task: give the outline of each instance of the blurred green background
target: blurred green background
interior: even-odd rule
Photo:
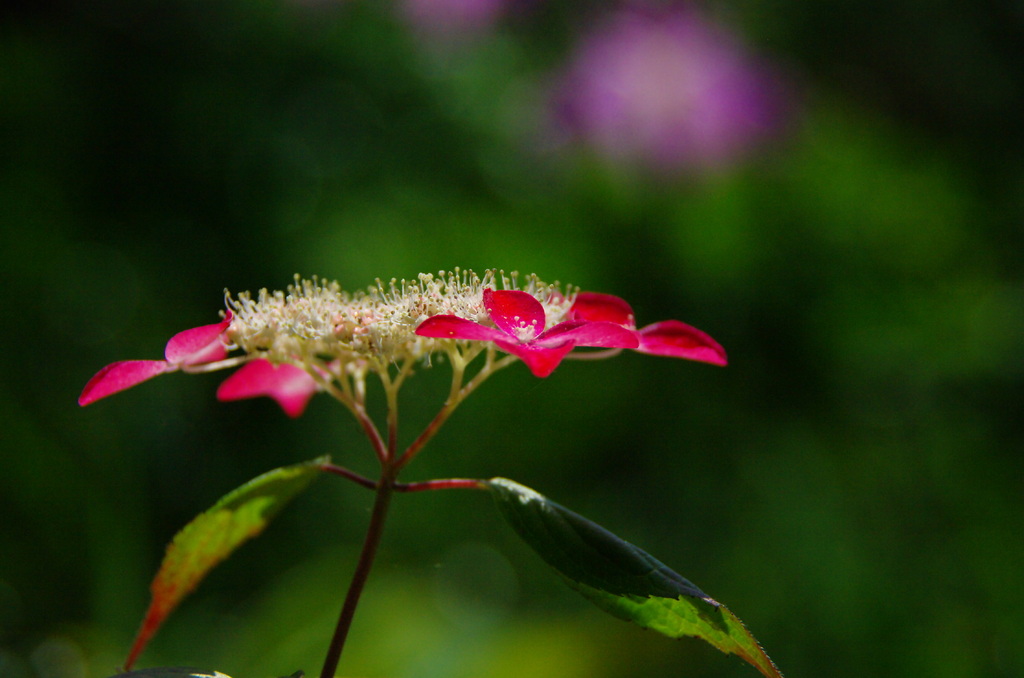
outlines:
[[[147,603],[149,581],[172,534],[229,489],[270,468],[330,453],[338,462],[372,474],[370,450],[343,409],[321,397],[300,420],[288,420],[270,400],[220,404],[212,396],[221,375],[171,376],[81,410],[74,400],[96,369],[123,358],[157,358],[173,332],[216,320],[224,289],[283,288],[295,272],[337,279],[348,289],[451,267],[516,270],[629,298],[641,324],[676,317],[708,331],[730,351],[728,369],[628,353],[608,362],[568,362],[543,381],[519,365],[496,376],[464,405],[405,478],[509,476],[582,513],[651,552],[734,609],[787,676],[1024,677],[1024,462],[1021,455],[1024,312],[1024,11],[1018,1],[710,2],[703,9],[781,75],[790,103],[777,136],[724,166],[662,172],[613,161],[584,143],[567,143],[545,134],[544,93],[585,33],[617,5],[535,2],[514,4],[484,27],[440,35],[412,24],[398,5],[355,1],[41,0],[3,9],[0,33],[0,260],[3,358],[0,368],[0,674],[5,678],[103,678],[116,672]],[[674,642],[605,616],[567,588],[515,539],[482,493],[442,492],[400,496],[341,668],[343,676],[592,678],[754,676],[754,669],[695,640]],[[140,666],[195,664],[243,678],[317,674],[368,515],[370,493],[327,477],[207,580],[167,623]],[[405,387],[406,437],[439,406],[447,376],[443,368],[423,371]]]

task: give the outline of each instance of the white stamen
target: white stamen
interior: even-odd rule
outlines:
[[[415,329],[426,318],[436,315],[450,314],[478,323],[491,324],[482,300],[484,289],[520,289],[534,296],[544,307],[547,324],[554,324],[564,319],[575,298],[575,289],[563,293],[558,283],[546,285],[531,274],[521,288],[518,284],[518,274],[489,270],[478,276],[474,271],[457,269],[452,271],[418,275],[415,280],[377,281],[375,286],[353,293],[344,292],[337,283],[299,277],[283,291],[260,290],[255,298],[246,291],[235,298],[226,292],[226,301],[234,316],[227,337],[243,351],[278,362],[292,363],[304,368],[329,362],[369,364],[372,369],[386,369],[387,365],[412,359],[428,359],[432,353],[445,351],[455,339],[439,339],[416,336]],[[516,318],[517,334],[522,341],[533,339],[538,333],[538,322]]]

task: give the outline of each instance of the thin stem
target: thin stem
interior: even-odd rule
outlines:
[[[402,384],[407,377],[413,373],[414,368],[416,361],[408,357],[401,365],[393,381],[393,386],[396,391]]]
[[[369,524],[360,556],[346,595],[336,628],[319,678],[334,678],[342,651],[362,592],[369,575],[383,533],[383,529],[391,497],[394,490],[394,477],[386,470],[376,487],[376,496]]]
[[[452,478],[408,483],[396,483],[394,487],[394,491],[408,493],[413,492],[450,489],[487,489],[487,484],[485,480],[473,479]]]
[[[194,365],[182,365],[180,368],[182,372],[193,374],[211,372],[237,366],[250,361],[250,356],[236,356],[213,362]]]
[[[314,364],[313,369],[306,370],[322,389],[341,403],[355,416],[359,417],[357,409],[361,404],[352,393],[349,376],[343,373],[337,374],[332,373],[326,366]],[[335,382],[341,385],[340,390]]]
[[[398,413],[399,412],[398,391],[406,376],[411,373],[413,364],[411,360],[405,360],[393,379],[386,366],[378,371],[385,394],[387,406],[387,448],[389,452],[387,459],[393,458],[397,448]]]
[[[394,492],[407,493],[432,490],[455,489],[487,489],[487,484],[486,480],[477,479],[449,478],[407,483],[394,482],[393,487]],[[321,471],[342,477],[366,488],[376,490],[378,483],[347,468],[330,463],[325,463],[319,467]]]
[[[392,455],[392,450],[384,442],[376,426],[364,408],[361,404],[357,404],[353,411],[357,419],[362,426],[373,447],[378,458],[381,462],[382,466],[386,466]]]
[[[396,483],[400,470],[413,459],[438,430],[461,402],[491,374],[515,361],[514,355],[497,359],[494,347],[488,346],[484,365],[468,383],[463,384],[466,366],[484,349],[473,346],[464,352],[455,347],[451,353],[453,376],[448,398],[440,411],[401,456],[397,458],[397,388],[412,369],[411,361],[402,365],[394,379],[384,370],[381,375],[388,406],[386,443],[365,409],[365,381],[359,377],[353,377],[353,392],[340,391],[330,383],[324,383],[325,388],[354,414],[368,436],[381,464],[382,474],[380,480],[376,483],[350,470],[331,464],[322,465],[321,470],[341,476],[356,483],[376,490],[375,502],[357,565],[350,582],[335,631],[319,678],[334,678],[340,658],[358,603],[371,569],[382,537],[385,520],[393,493],[448,489],[487,489],[486,481],[471,479],[446,479],[409,483]]]
[[[466,384],[462,385],[465,364],[460,354],[458,363],[453,356],[452,364],[454,373],[451,392],[443,407],[429,424],[405,451],[397,462],[397,468],[402,468],[412,461],[427,442],[433,437],[462,401],[492,374],[517,360],[516,356],[506,356],[500,359],[495,359],[496,353],[494,347],[488,347],[485,363],[478,373]],[[474,352],[470,360],[478,354]]]
[[[320,470],[324,472],[329,473],[343,477],[369,489],[376,489],[378,484],[374,481],[344,467],[339,466],[329,463],[320,466]]]

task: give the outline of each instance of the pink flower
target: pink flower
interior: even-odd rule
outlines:
[[[453,315],[438,315],[428,318],[416,328],[418,336],[495,342],[496,347],[521,359],[536,377],[547,377],[575,346],[618,348],[638,348],[639,341],[634,332],[618,323],[601,320],[577,319],[559,323],[545,331],[546,318],[543,306],[535,297],[523,291],[507,290],[494,291],[488,288],[483,291],[483,303],[494,326],[485,325]]]
[[[728,363],[724,348],[708,335],[700,330],[677,320],[669,320],[658,322],[637,330],[633,310],[626,301],[616,296],[598,293],[583,292],[578,294],[569,313],[570,320],[593,322],[610,322],[633,331],[638,339],[637,351],[642,353],[681,358],[724,366]]]
[[[160,375],[223,360],[227,357],[230,342],[225,335],[232,321],[232,316],[230,311],[222,322],[182,331],[171,338],[165,348],[165,360],[132,360],[116,362],[105,367],[89,380],[78,400],[79,406],[84,406]],[[317,388],[314,378],[300,368],[285,364],[276,367],[266,360],[258,359],[246,364],[223,383],[218,391],[218,400],[227,401],[266,395],[277,401],[289,416],[299,416]]]

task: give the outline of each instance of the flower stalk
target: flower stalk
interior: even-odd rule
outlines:
[[[360,599],[374,562],[382,536],[393,492],[414,492],[447,489],[482,489],[486,487],[483,481],[468,479],[451,479],[402,484],[396,482],[399,471],[411,461],[447,420],[464,398],[497,369],[512,361],[495,361],[494,351],[487,351],[487,360],[482,368],[468,384],[462,385],[465,367],[482,349],[474,348],[469,351],[469,359],[456,349],[451,352],[453,371],[452,383],[449,396],[438,414],[400,457],[396,457],[398,418],[398,387],[411,370],[410,362],[404,363],[394,380],[387,371],[381,372],[381,379],[386,395],[388,440],[385,448],[376,428],[365,412],[361,403],[357,405],[357,416],[377,453],[382,466],[381,478],[375,482],[345,468],[331,464],[323,464],[322,470],[344,477],[362,486],[375,490],[375,501],[359,558],[348,587],[336,627],[328,648],[320,678],[333,678],[335,674]]]
[[[354,572],[348,587],[336,627],[330,643],[321,673],[321,678],[334,678],[337,668],[354,616],[359,601],[372,567],[383,533],[384,526],[394,487],[394,478],[386,471],[377,484],[374,505],[361,552]]]

